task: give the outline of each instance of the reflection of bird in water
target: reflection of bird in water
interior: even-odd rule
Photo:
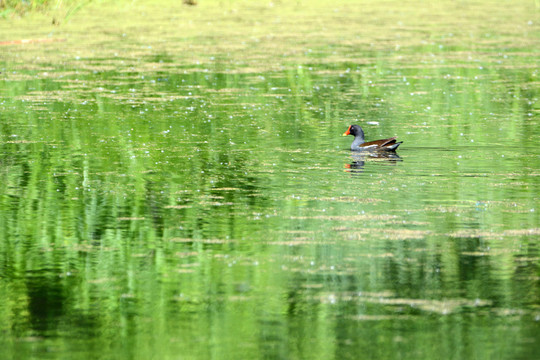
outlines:
[[[351,156],[353,161],[349,164],[345,164],[346,171],[353,173],[359,173],[363,172],[364,167],[367,161],[371,159],[376,159],[394,165],[399,161],[403,160],[395,152],[389,151],[380,151],[378,152],[356,152]]]
[[[396,137],[378,140],[367,142],[365,142],[364,137],[364,133],[361,127],[357,125],[350,125],[346,132],[342,136],[352,135],[355,137],[351,146],[351,151],[376,152],[384,151],[387,152],[394,152],[399,146],[402,142],[396,142]]]

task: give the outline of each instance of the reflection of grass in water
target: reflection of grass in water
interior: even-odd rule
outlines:
[[[511,140],[536,144],[534,136],[520,138],[524,123],[537,124],[523,115],[539,89],[530,69],[537,27],[525,24],[529,5],[490,4],[490,12],[482,12],[481,3],[439,2],[426,9],[408,7],[412,2],[368,2],[361,7],[355,2],[284,2],[272,8],[265,2],[204,2],[190,10],[171,3],[165,12],[148,2],[138,2],[126,11],[108,4],[114,12],[95,17],[102,4],[90,6],[71,18],[85,14],[83,22],[64,24],[55,30],[55,36],[68,36],[66,43],[16,47],[18,52],[1,52],[0,61],[11,71],[5,75],[2,134],[1,207],[2,248],[17,269],[50,268],[50,264],[68,264],[80,273],[83,298],[96,287],[112,301],[160,293],[160,300],[147,296],[154,316],[164,316],[163,300],[185,301],[184,293],[193,300],[192,308],[209,303],[219,284],[223,299],[238,300],[232,278],[247,279],[260,294],[280,287],[269,303],[280,304],[281,291],[298,277],[299,288],[322,291],[306,299],[326,304],[348,302],[394,308],[413,306],[435,314],[475,307],[473,290],[452,294],[455,278],[484,275],[482,266],[469,269],[460,262],[464,255],[506,266],[509,275],[515,267],[514,256],[524,255],[536,262],[536,251],[520,247],[538,235],[536,216],[529,209],[537,202],[536,179],[523,169],[535,169],[538,160],[513,149],[525,167],[504,168],[506,159],[489,154],[491,172],[483,168],[482,147],[466,148],[462,159],[451,153],[437,154],[444,163],[435,170],[414,162],[416,154],[404,152],[405,161],[388,175],[371,162],[365,166],[373,177],[343,177],[332,169],[350,159],[329,140],[343,133],[344,121],[377,119],[382,126],[370,128],[370,136],[399,133],[410,145],[447,147],[464,142],[465,135],[482,134],[486,142],[499,137],[499,127]],[[1,22],[2,33],[14,38],[48,29],[9,28]],[[458,300],[431,300],[421,290],[428,287]],[[357,287],[390,292],[355,295],[340,291]],[[512,280],[489,273],[500,288],[511,289]],[[504,300],[508,292],[490,293],[475,295]],[[519,246],[519,253],[482,249]],[[519,192],[515,209],[503,197]],[[483,179],[496,180],[495,190],[472,170],[480,167]],[[485,120],[490,117],[513,115],[511,121]],[[357,320],[378,319],[376,314],[358,315]],[[472,186],[477,190],[473,195],[462,191]],[[493,254],[510,255],[504,259],[489,257]],[[454,163],[469,164],[467,172]],[[166,287],[168,283],[181,284],[181,288]],[[534,274],[533,265],[522,273]]]

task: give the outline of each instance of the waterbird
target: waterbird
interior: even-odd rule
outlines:
[[[403,142],[396,142],[396,137],[378,140],[367,142],[365,142],[364,137],[364,132],[359,125],[350,125],[347,130],[342,136],[352,135],[355,137],[351,145],[351,151],[395,151],[399,146]]]

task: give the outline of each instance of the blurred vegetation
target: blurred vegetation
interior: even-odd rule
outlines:
[[[9,39],[54,38],[66,41],[14,45],[0,54],[0,328],[3,358],[35,358],[38,353],[78,351],[79,358],[175,358],[268,358],[353,359],[361,349],[366,358],[429,358],[533,358],[538,349],[538,259],[539,130],[538,33],[533,2],[491,1],[438,1],[419,8],[417,1],[202,1],[194,7],[170,0],[89,4],[61,28],[28,16],[17,26],[0,21],[0,33]],[[402,162],[368,161],[355,174],[343,170],[351,161],[348,139],[339,136],[351,121],[363,123],[369,138],[398,135],[403,141]],[[83,2],[49,2],[49,8],[81,5]],[[39,18],[46,7],[35,7]]]
[[[29,12],[40,11],[59,11],[63,12],[63,18],[67,18],[72,15],[83,6],[92,0],[0,0],[0,17],[4,17],[4,18],[15,15],[22,15]],[[54,18],[53,22],[59,21]]]

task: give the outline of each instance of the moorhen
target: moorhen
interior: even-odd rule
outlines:
[[[352,143],[351,148],[352,151],[395,151],[399,146],[403,142],[396,142],[396,137],[378,140],[367,142],[365,142],[364,137],[364,133],[361,127],[357,125],[350,125],[346,132],[342,136],[352,135],[355,137]]]

